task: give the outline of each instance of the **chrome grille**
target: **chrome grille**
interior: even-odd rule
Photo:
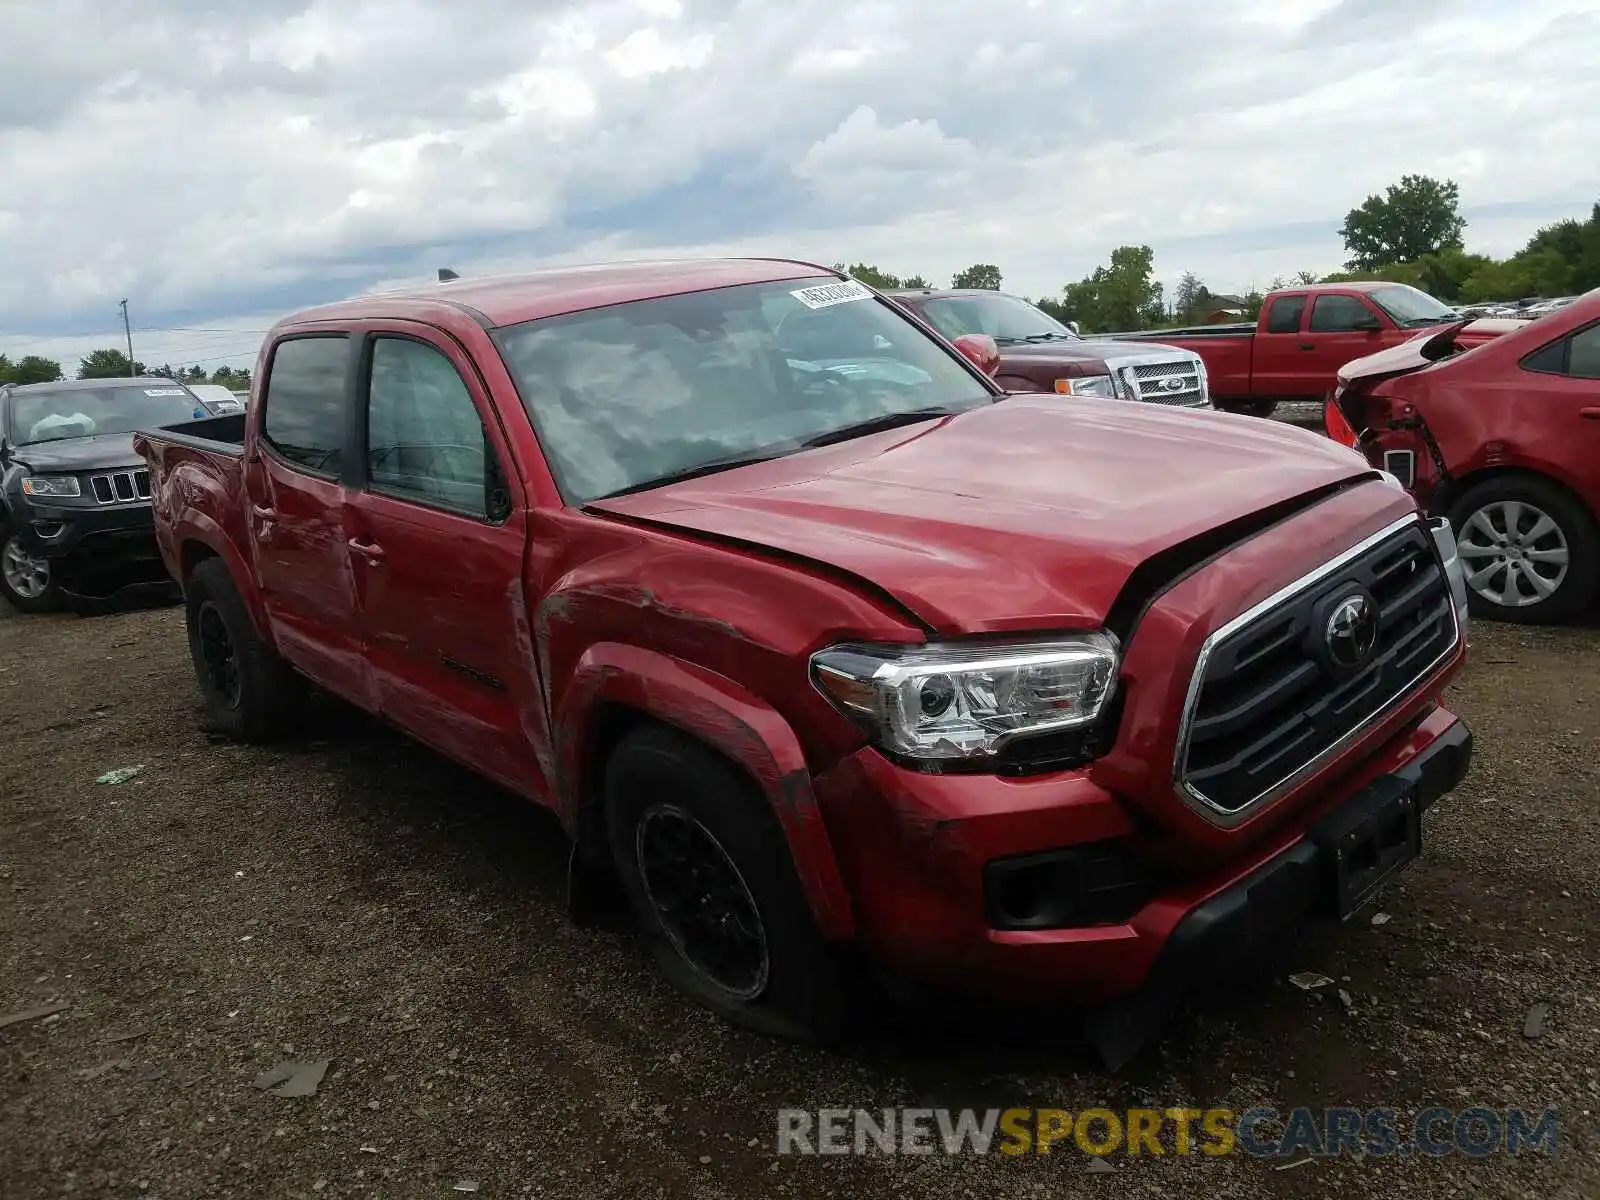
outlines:
[[[90,479],[91,490],[96,501],[101,504],[124,503],[151,499],[151,489],[148,469],[139,468],[95,475]]]
[[[1461,637],[1448,579],[1428,529],[1410,518],[1380,533],[1221,628],[1205,642],[1191,682],[1175,757],[1175,780],[1183,799],[1216,824],[1233,824],[1258,805],[1280,796],[1351,743],[1361,730],[1407,696],[1454,651]],[[1378,611],[1378,633],[1369,657],[1356,669],[1339,669],[1324,651],[1329,607],[1359,591],[1368,595]]]
[[[1185,358],[1162,362],[1135,364],[1124,369],[1124,382],[1131,398],[1145,402],[1172,406],[1201,407],[1209,404],[1197,360]]]

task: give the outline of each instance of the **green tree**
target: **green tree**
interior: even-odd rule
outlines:
[[[859,281],[880,290],[895,290],[902,285],[899,277],[864,263],[857,263],[847,269],[847,274]]]
[[[18,360],[11,368],[9,381],[19,384],[54,382],[64,377],[60,363],[37,355],[27,355]]]
[[[136,362],[130,366],[127,355],[119,349],[104,348],[93,351],[80,361],[77,373],[78,379],[109,378],[123,378],[144,373],[145,364]]]
[[[1108,265],[1099,267],[1088,277],[1063,289],[1062,307],[1087,331],[1103,332],[1144,329],[1164,319],[1163,288],[1153,278],[1153,250],[1147,245],[1118,247],[1112,251]]]
[[[1555,251],[1569,267],[1570,275],[1565,285],[1574,292],[1583,293],[1600,287],[1600,203],[1596,203],[1587,222],[1570,219],[1539,229],[1517,258],[1547,251]]]
[[[1384,196],[1372,195],[1348,213],[1340,232],[1350,257],[1347,266],[1354,271],[1369,271],[1386,265],[1411,262],[1446,249],[1461,249],[1465,222],[1459,211],[1459,189],[1456,183],[1418,175],[1404,175],[1398,184],[1389,185]]]
[[[933,286],[928,280],[919,275],[912,275],[904,278],[901,283],[902,287],[908,289],[928,289]]]
[[[959,289],[976,289],[999,290],[1002,282],[1002,276],[998,267],[992,264],[980,264],[970,266],[953,277],[951,287]]]
[[[1191,272],[1184,272],[1174,289],[1172,301],[1172,318],[1181,323],[1191,323],[1201,320],[1204,315],[1200,307],[1209,299],[1210,293],[1202,281]]]
[[[250,370],[242,368],[234,368],[223,366],[214,371],[209,380],[210,383],[217,384],[233,390],[248,390],[250,386]],[[203,377],[195,382],[207,382]]]

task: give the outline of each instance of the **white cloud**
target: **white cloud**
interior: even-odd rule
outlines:
[[[116,300],[126,295],[149,323],[204,328],[269,324],[267,314],[448,265],[480,271],[551,259],[727,250],[870,262],[940,278],[976,260],[1000,264],[1008,287],[1036,295],[1088,273],[1119,243],[1150,242],[1163,278],[1193,269],[1218,290],[1238,290],[1299,269],[1333,269],[1343,256],[1336,231],[1344,212],[1408,171],[1449,176],[1460,182],[1471,248],[1510,252],[1540,223],[1586,212],[1599,193],[1600,12],[1592,0],[1367,0],[1053,1],[868,0],[848,7],[819,0],[473,0],[125,0],[112,22],[92,0],[62,0],[51,8],[9,4],[0,14],[0,352],[114,343]]]

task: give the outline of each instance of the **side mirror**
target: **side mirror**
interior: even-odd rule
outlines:
[[[1066,321],[1066,327],[1075,335],[1081,336],[1081,329],[1079,323],[1075,321]]]
[[[993,376],[998,369],[1000,358],[998,345],[993,338],[985,334],[963,334],[954,339],[953,344],[958,351],[986,375]]]
[[[1382,324],[1376,317],[1369,314],[1358,319],[1353,323],[1352,328],[1357,331],[1370,332],[1376,332],[1381,330]]]

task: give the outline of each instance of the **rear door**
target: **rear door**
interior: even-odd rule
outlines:
[[[359,429],[362,483],[351,495],[348,534],[359,594],[367,654],[381,713],[412,734],[527,796],[547,792],[520,714],[538,712],[542,704],[524,605],[523,562],[527,539],[527,510],[504,434],[482,380],[463,348],[449,335],[426,325],[396,321],[369,328],[358,368]]]
[[[1580,494],[1592,512],[1600,516],[1600,320],[1582,326],[1540,348],[1518,364],[1526,378],[1515,387],[1515,404],[1519,418],[1515,432],[1532,454],[1552,464]]]
[[[1269,299],[1251,346],[1250,395],[1264,399],[1277,399],[1299,396],[1298,381],[1302,375],[1306,353],[1302,348],[1302,332],[1308,306],[1308,295],[1303,293],[1277,293]]]
[[[274,345],[262,387],[260,436],[245,464],[247,514],[262,596],[280,651],[292,664],[337,695],[371,709],[372,699],[357,621],[357,599],[344,526],[354,340],[347,330],[289,336]]]

